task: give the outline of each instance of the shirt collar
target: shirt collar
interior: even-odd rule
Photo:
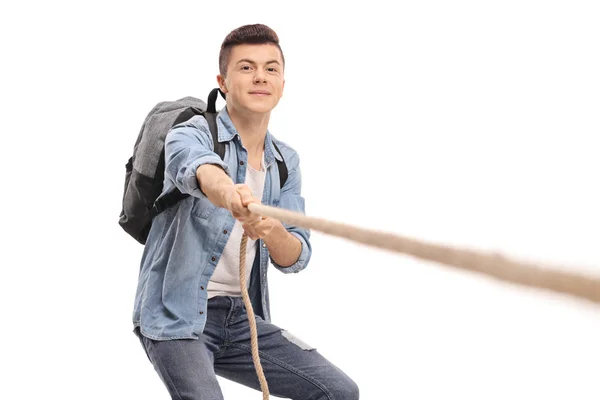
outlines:
[[[217,116],[218,138],[218,142],[225,142],[230,141],[237,136],[240,141],[241,139],[229,115],[226,106],[223,109],[219,111]],[[273,138],[268,129],[267,128],[264,147],[264,158],[266,166],[271,165],[275,160],[284,161],[278,151],[275,151],[273,144]]]

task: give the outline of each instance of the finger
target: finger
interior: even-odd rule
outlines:
[[[257,216],[257,215],[250,212],[246,209],[241,209],[246,211],[241,211],[236,213],[232,213],[235,219],[239,221],[244,224],[248,224],[252,226],[259,222],[261,222],[260,220],[260,216]]]
[[[244,230],[250,239],[255,240],[258,238],[258,234],[255,229],[254,229],[250,226],[246,224],[243,225]]]
[[[238,196],[236,200],[232,201],[231,212],[234,217],[242,222],[245,222],[252,217],[253,214],[244,206],[242,202],[240,197]]]
[[[250,189],[246,186],[239,186],[238,188],[237,186],[237,191],[240,197],[241,201],[241,202],[245,207],[252,202],[253,202],[254,198]]]
[[[261,216],[253,213],[247,218],[246,223],[247,224],[251,225],[254,229],[256,229],[261,225],[264,220]]]
[[[257,229],[251,224],[247,222],[246,222],[242,224],[244,230],[249,233],[256,234]]]

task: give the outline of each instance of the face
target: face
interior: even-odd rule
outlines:
[[[233,47],[230,54],[226,77],[219,75],[217,79],[221,89],[227,96],[227,106],[241,113],[268,113],[278,104],[283,92],[284,84],[282,56],[278,47],[272,44],[242,44]]]

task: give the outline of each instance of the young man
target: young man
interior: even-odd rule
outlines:
[[[223,398],[216,375],[261,390],[251,355],[250,330],[239,286],[239,253],[242,234],[248,233],[246,264],[248,289],[256,317],[261,364],[272,395],[292,399],[320,399],[351,400],[359,398],[357,385],[345,374],[316,351],[270,322],[267,271],[269,259],[275,268],[285,273],[296,273],[305,268],[311,256],[309,231],[251,213],[246,206],[252,201],[304,213],[304,200],[301,194],[301,178],[298,155],[290,146],[274,139],[268,130],[270,114],[281,98],[284,86],[284,59],[276,33],[265,25],[247,25],[232,31],[223,41],[219,59],[220,74],[216,77],[220,88],[226,95],[226,106],[217,117],[218,140],[226,143],[227,149],[224,160],[214,153],[212,139],[207,122],[203,117],[195,117],[170,131],[165,142],[165,194],[174,188],[191,195],[160,214],[154,220],[143,253],[133,316],[134,329],[148,356],[173,399],[217,400]],[[277,161],[283,159],[288,167],[288,178],[281,189]]]

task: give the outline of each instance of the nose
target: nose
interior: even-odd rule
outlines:
[[[254,77],[254,83],[258,84],[259,83],[266,83],[266,75],[263,69],[257,68]]]

